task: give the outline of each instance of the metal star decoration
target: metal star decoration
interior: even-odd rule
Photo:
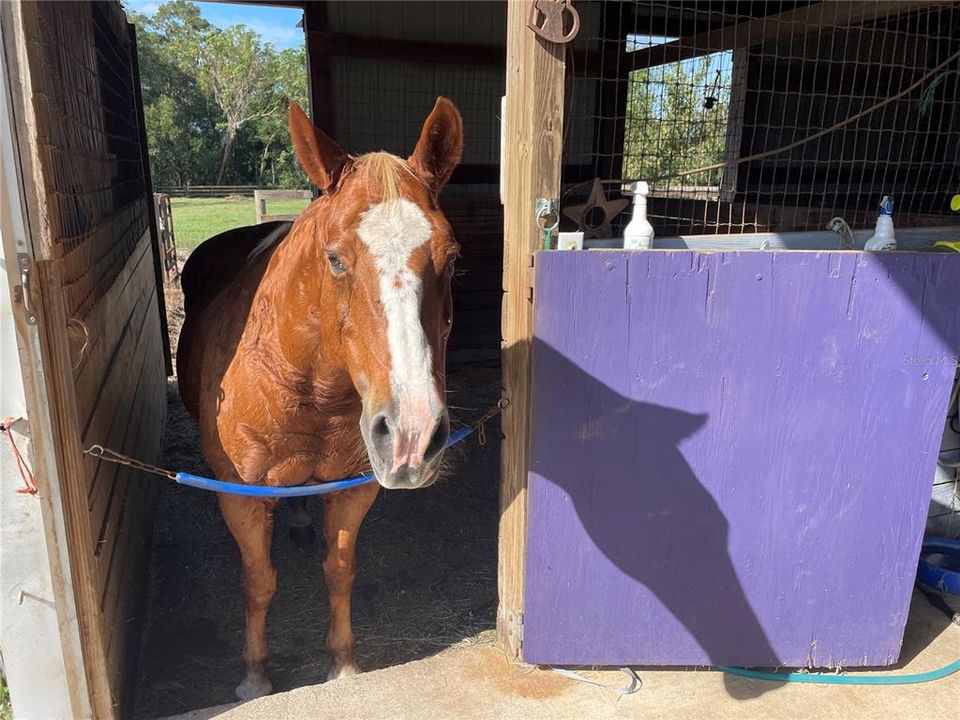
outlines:
[[[611,222],[629,205],[629,199],[608,199],[605,194],[601,179],[595,177],[590,194],[585,203],[568,207],[563,209],[563,214],[577,225],[578,229],[582,230],[587,238],[612,238]],[[595,225],[589,222],[589,215],[595,210],[600,210],[603,214],[603,220]]]

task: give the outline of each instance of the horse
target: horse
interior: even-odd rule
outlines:
[[[463,145],[462,117],[452,102],[440,97],[425,122],[413,153],[405,160],[382,151],[353,157],[313,124],[297,103],[290,104],[288,124],[294,151],[303,170],[322,193],[291,225],[239,229],[208,240],[193,253],[184,268],[185,320],[176,354],[180,393],[188,411],[198,422],[202,453],[217,478],[240,483],[284,486],[327,481],[371,470],[377,481],[324,496],[325,575],[331,611],[327,645],[332,658],[330,680],[358,672],[350,614],[358,528],[381,489],[424,489],[436,480],[451,426],[446,405],[445,352],[453,320],[451,282],[459,247],[438,204],[439,193],[460,161]],[[271,692],[265,618],[278,581],[270,557],[274,501],[220,493],[218,506],[240,550],[245,604],[244,677],[235,692],[246,700]]]

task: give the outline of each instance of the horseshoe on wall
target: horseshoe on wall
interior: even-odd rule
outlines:
[[[574,7],[571,0],[532,0],[530,4],[530,10],[527,21],[527,25],[534,33],[548,41],[560,44],[570,43],[578,34],[580,21],[578,12]],[[565,15],[570,15],[571,28],[568,32],[564,33]]]

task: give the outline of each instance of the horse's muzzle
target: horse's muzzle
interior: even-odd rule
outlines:
[[[436,480],[441,460],[450,432],[449,415],[445,409],[436,417],[426,421],[412,422],[407,418],[387,412],[382,412],[374,416],[366,426],[364,433],[372,466],[378,481],[383,487],[390,489],[416,489],[429,486]]]

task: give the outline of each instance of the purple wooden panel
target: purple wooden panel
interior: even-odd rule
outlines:
[[[699,253],[690,251],[588,252],[540,253],[537,263],[529,528],[523,651],[526,661],[555,664],[732,664],[760,666],[890,665],[898,658],[960,333],[956,312],[960,291],[960,256],[943,254],[806,252]]]

